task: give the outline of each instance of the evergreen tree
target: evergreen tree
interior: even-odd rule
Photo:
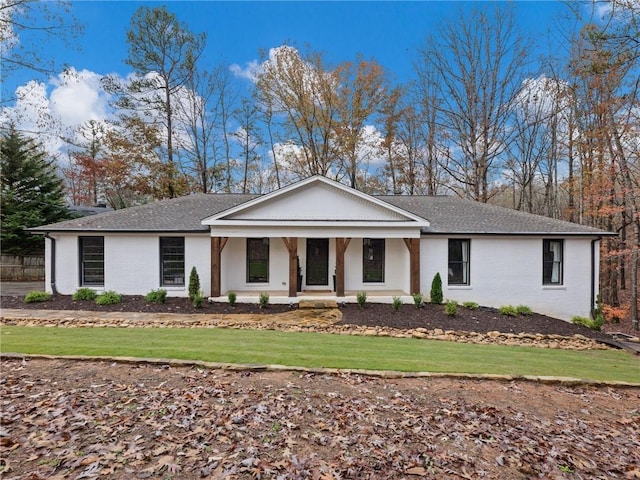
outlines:
[[[190,273],[188,289],[189,293],[189,299],[194,300],[200,293],[200,280],[195,266],[193,266]]]
[[[26,228],[52,223],[69,218],[69,214],[65,204],[65,193],[63,183],[57,172],[55,161],[48,156],[40,144],[22,135],[12,125],[9,130],[0,137],[0,183],[1,187],[0,214],[1,229],[0,246],[2,253],[17,254],[30,254],[43,252],[44,246],[43,237],[30,234]]]
[[[442,280],[440,275],[438,271],[435,275],[433,279],[430,294],[430,299],[431,303],[437,304],[441,304],[443,300]]]

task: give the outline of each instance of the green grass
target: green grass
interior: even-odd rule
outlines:
[[[601,381],[615,381],[640,382],[640,360],[626,352],[610,350],[570,351],[523,347],[466,344],[451,342],[375,337],[346,336],[314,333],[298,333],[270,331],[221,329],[173,329],[59,328],[3,326],[0,330],[0,347],[2,351],[30,354],[150,357],[248,364],[277,364],[290,366],[458,373],[562,376]]]

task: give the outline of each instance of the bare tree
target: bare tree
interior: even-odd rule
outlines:
[[[241,99],[241,105],[234,112],[234,118],[239,125],[239,127],[232,135],[240,145],[241,149],[242,178],[241,185],[241,193],[247,193],[251,190],[250,179],[251,174],[258,170],[258,162],[260,158],[257,151],[262,142],[260,132],[257,125],[257,120],[259,113],[257,106],[247,98]]]
[[[609,231],[620,231],[620,238],[606,239],[601,282],[604,302],[615,307],[618,303],[618,287],[625,289],[627,265],[630,271],[630,315],[633,327],[638,329],[638,278],[640,243],[640,208],[638,182],[638,109],[640,93],[640,44],[637,40],[640,30],[638,26],[638,6],[630,2],[615,1],[610,3],[609,22],[587,23],[576,40],[571,66],[576,81],[575,90],[580,106],[577,116],[580,133],[581,178],[580,193],[586,220]]]
[[[399,178],[399,165],[401,160],[396,148],[395,148],[399,126],[399,122],[402,114],[402,99],[406,89],[396,85],[389,93],[382,104],[381,111],[381,116],[383,127],[383,138],[382,147],[385,152],[386,158],[386,163],[383,171],[391,178],[391,193],[396,194],[401,193]],[[385,193],[390,190],[386,187]]]
[[[43,53],[42,46],[55,40],[61,40],[68,49],[76,48],[71,41],[81,34],[83,29],[71,13],[71,3],[63,0],[47,2],[35,0],[3,0],[0,4],[0,63],[2,67],[2,76],[4,81],[17,70],[29,70],[36,73],[45,74],[54,74],[61,66],[56,64],[53,58],[47,56]],[[8,92],[4,92],[0,104],[9,101],[3,96]]]
[[[374,61],[367,61],[358,56],[356,62],[346,62],[339,65],[336,69],[336,73],[339,78],[337,92],[338,103],[337,118],[335,125],[335,137],[337,145],[337,154],[341,161],[341,169],[346,172],[351,187],[358,188],[357,179],[361,156],[359,152],[366,121],[371,121],[374,114],[380,111],[388,91],[388,80],[382,67]]]
[[[281,180],[279,160],[275,147],[274,124],[274,112],[273,97],[267,96],[257,100],[258,107],[262,117],[262,121],[264,122],[268,138],[270,153],[272,157],[272,164],[274,172],[275,185],[278,189],[281,188]]]
[[[303,57],[294,47],[282,46],[270,51],[269,57],[264,59],[262,71],[258,75],[257,85],[260,101],[269,106],[278,117],[283,119],[282,125],[286,136],[282,141],[293,140],[302,147],[303,163],[295,167],[299,175],[304,176],[316,174],[327,176],[335,163],[335,132],[338,104],[337,94],[338,80],[336,73],[326,69],[322,55],[314,53]]]
[[[446,171],[461,183],[465,194],[476,200],[487,202],[490,196],[489,183],[497,162],[510,140],[508,124],[512,102],[522,81],[527,53],[525,43],[517,33],[511,8],[500,4],[492,12],[473,10],[469,12],[461,11],[458,20],[444,23],[435,35],[430,36],[419,54],[419,60],[425,70],[433,71],[442,90],[439,121],[451,136],[451,147]]]
[[[195,184],[198,190],[206,193],[215,190],[221,185],[223,190],[230,191],[233,173],[227,126],[230,116],[230,106],[235,102],[228,65],[222,64],[209,71],[196,69],[178,98],[179,104],[176,112],[180,127],[186,135],[178,136],[180,153],[182,157],[182,167],[191,175],[195,177]]]
[[[432,195],[437,194],[444,182],[441,176],[443,153],[443,146],[447,136],[439,124],[439,117],[442,113],[441,109],[442,95],[441,84],[438,79],[437,71],[425,70],[423,63],[418,63],[416,67],[417,81],[413,86],[409,102],[416,105],[420,120],[422,140],[425,151],[422,157],[424,176],[423,182],[425,187],[425,193]]]

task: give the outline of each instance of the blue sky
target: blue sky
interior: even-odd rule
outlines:
[[[385,67],[401,82],[410,77],[416,50],[441,20],[455,17],[459,9],[469,9],[480,6],[480,2],[426,1],[400,2],[338,2],[256,2],[172,1],[168,2],[130,1],[73,1],[72,12],[85,28],[84,34],[78,39],[80,51],[69,50],[62,45],[52,42],[44,46],[45,53],[55,58],[58,64],[67,64],[79,70],[86,69],[100,74],[117,73],[125,76],[129,70],[124,61],[127,55],[125,36],[132,15],[139,6],[144,5],[150,7],[164,5],[195,32],[206,32],[208,36],[205,60],[215,65],[224,61],[242,66],[258,58],[258,50],[271,48],[288,43],[303,49],[308,45],[312,50],[324,52],[330,62],[339,62],[353,59],[357,53],[376,60]],[[558,41],[554,27],[555,18],[567,9],[558,1],[514,2],[517,21],[523,33],[536,41],[543,54]],[[46,80],[30,72],[24,72],[9,79],[3,88],[12,89],[30,79]]]

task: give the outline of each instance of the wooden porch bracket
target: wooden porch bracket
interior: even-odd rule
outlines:
[[[409,252],[410,258],[410,294],[420,293],[420,238],[403,238]]]
[[[298,241],[297,237],[285,238],[287,237],[281,237],[289,253],[289,297],[297,297],[297,281],[298,277],[297,262],[297,249]]]
[[[211,237],[211,295],[213,297],[219,297],[221,294],[221,254],[228,241],[228,237]]]
[[[352,238],[336,238],[336,297],[344,297],[345,293],[344,270],[344,255],[349,244]]]

